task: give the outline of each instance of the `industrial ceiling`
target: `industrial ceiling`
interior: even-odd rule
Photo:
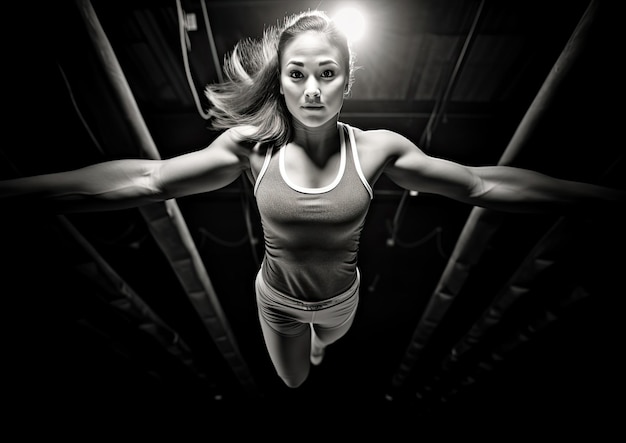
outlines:
[[[326,360],[296,392],[281,385],[265,351],[256,317],[253,280],[264,253],[260,225],[249,183],[242,179],[218,191],[136,209],[94,213],[52,214],[37,206],[3,213],[3,281],[11,351],[7,356],[18,403],[27,397],[52,413],[62,398],[75,416],[101,419],[127,410],[153,417],[181,412],[204,414],[204,427],[222,428],[221,418],[294,413],[322,402],[334,418],[350,410],[409,427],[448,420],[552,423],[569,416],[571,430],[611,412],[606,402],[621,381],[618,299],[623,295],[624,215],[583,210],[567,214],[514,214],[490,212],[431,195],[410,195],[383,178],[377,183],[359,254],[362,279],[361,302],[352,331],[328,350]],[[526,167],[560,177],[624,188],[624,145],[615,107],[622,103],[616,64],[621,50],[613,3],[593,1],[366,0],[362,1],[93,1],[10,7],[6,17],[24,17],[28,37],[16,34],[4,42],[8,123],[0,157],[2,178],[66,170],[105,160],[134,157],[168,157],[204,147],[218,135],[207,128],[203,87],[220,80],[219,62],[240,38],[256,37],[287,14],[315,8],[331,13],[348,4],[362,9],[368,26],[365,37],[353,44],[359,68],[353,92],[344,104],[341,120],[362,129],[388,128],[406,135],[429,154],[471,165],[504,164]]]

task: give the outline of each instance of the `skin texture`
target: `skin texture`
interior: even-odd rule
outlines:
[[[343,94],[347,84],[347,74],[344,69],[339,50],[330,44],[316,32],[311,31],[302,34],[294,39],[285,49],[281,62],[280,90],[289,111],[293,117],[307,127],[316,128],[334,118],[340,111],[343,104]]]

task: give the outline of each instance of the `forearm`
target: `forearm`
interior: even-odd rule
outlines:
[[[0,181],[0,198],[5,203],[31,209],[43,208],[57,212],[76,212],[121,209],[136,206],[154,201],[161,198],[157,190],[152,187],[150,160],[115,160],[70,171],[32,176]]]
[[[500,210],[522,212],[548,212],[561,213],[581,209],[591,209],[612,210],[623,207],[626,202],[626,191],[589,183],[559,179],[555,178],[533,171],[511,167],[484,167],[475,169],[480,180],[471,197],[475,205]]]

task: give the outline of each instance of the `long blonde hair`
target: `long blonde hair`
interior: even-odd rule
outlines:
[[[354,79],[354,55],[350,48],[348,39],[334,24],[332,20],[322,11],[314,10],[287,16],[281,25],[271,26],[265,29],[261,39],[248,38],[238,42],[232,51],[225,56],[223,69],[225,77],[224,82],[206,85],[205,93],[210,105],[210,127],[217,130],[246,125],[257,129],[250,137],[251,141],[266,143],[282,146],[292,139],[292,124],[291,117],[280,91],[280,57],[286,45],[301,33],[308,31],[316,31],[324,34],[330,43],[334,45],[340,50],[348,76],[348,82],[344,94],[349,95]]]

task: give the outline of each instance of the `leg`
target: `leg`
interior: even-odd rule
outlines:
[[[349,331],[352,326],[356,312],[356,308],[358,303],[358,295],[355,295],[348,304],[343,307],[342,311],[337,313],[339,315],[333,316],[335,321],[339,320],[339,324],[334,324],[327,319],[323,321],[316,319],[311,325],[313,336],[311,340],[312,352],[319,353],[320,348],[324,348],[329,345],[335,342],[345,335]]]
[[[317,337],[315,332],[313,323],[311,323],[311,327],[310,356],[310,361],[312,365],[318,366],[322,361],[324,357],[325,353],[325,345],[323,345]]]
[[[285,335],[274,329],[272,325],[265,317],[263,313],[259,312],[259,317],[265,343],[271,360],[278,375],[289,388],[298,388],[308,378],[310,367],[309,357],[310,351],[310,326],[306,323],[298,323],[295,329],[299,331],[301,335]]]
[[[309,324],[311,313],[295,309],[276,301],[275,295],[270,287],[266,285],[259,272],[255,284],[258,311],[258,315],[266,347],[273,365],[278,375],[288,387],[297,388],[307,379],[310,369],[310,363],[309,358],[311,333]]]
[[[320,364],[324,356],[325,347],[333,343],[342,337],[348,332],[352,325],[354,320],[359,299],[358,286],[357,286],[352,296],[337,306],[319,311],[315,313],[313,322],[311,324],[311,347],[310,360],[312,364],[316,365]]]

